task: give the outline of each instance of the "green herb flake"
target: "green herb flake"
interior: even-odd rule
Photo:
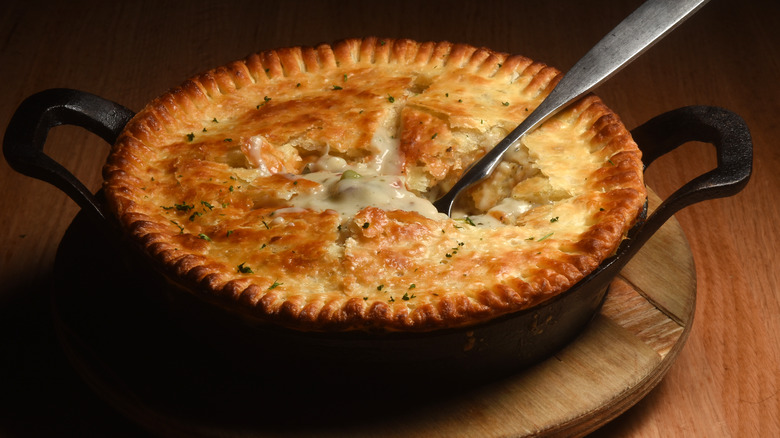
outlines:
[[[266,229],[270,229],[270,227],[267,222],[263,220],[262,222],[263,224],[266,228]]]
[[[222,141],[226,142],[231,142],[233,141],[232,138],[227,138]]]
[[[395,102],[395,98],[391,95],[388,95],[388,100],[390,103],[394,103]]]
[[[240,273],[247,274],[251,274],[254,272],[253,271],[250,267],[245,265],[245,263],[242,263],[237,266],[237,271]]]
[[[274,283],[268,287],[268,290],[271,290],[277,288],[279,286],[283,285],[283,283],[279,283],[278,281],[274,281]]]
[[[209,203],[210,202],[205,201],[201,201],[201,205],[202,205],[210,210],[213,210],[214,206]]]
[[[173,220],[170,220],[170,222],[177,226],[179,228],[180,232],[180,234],[183,234],[184,232],[184,227],[180,225],[180,224]]]
[[[508,102],[502,102],[502,105],[504,106],[508,106],[511,104]]]
[[[557,216],[550,219],[551,224],[552,223],[557,222],[559,219],[559,217]]]
[[[335,90],[342,90],[343,88],[337,85],[333,85],[332,89]]]
[[[210,242],[213,240],[206,235],[207,234],[199,233],[198,236],[199,238],[207,241]]]
[[[417,298],[416,297],[414,294],[410,295],[407,293],[405,293],[402,298],[405,301],[407,301],[413,298]]]
[[[409,289],[413,289],[417,287],[416,286],[413,282],[411,285],[410,283]]]
[[[232,233],[233,235],[234,230],[227,230],[226,235],[226,237],[230,237],[231,235]]]
[[[187,134],[186,136],[189,142],[192,142],[194,140],[195,134],[191,132],[192,133]]]
[[[467,215],[466,217],[457,219],[456,220],[465,222],[466,223],[472,226],[476,226],[476,225]]]
[[[378,287],[377,285],[377,290],[379,291],[383,291],[382,290],[384,287],[383,283],[382,285],[381,283]]]
[[[370,223],[369,222],[365,222],[362,226],[362,228],[366,229],[370,227]]]
[[[554,232],[550,232],[541,238],[536,241],[540,242],[550,237],[554,234]]]
[[[431,138],[432,140],[435,139],[438,135],[438,133],[434,133]]]
[[[216,119],[218,118],[213,118],[212,122],[214,123],[218,123],[220,122]]]

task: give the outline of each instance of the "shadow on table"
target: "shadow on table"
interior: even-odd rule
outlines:
[[[3,292],[12,298],[0,307],[0,437],[86,437],[90,436],[133,437],[149,436],[143,431],[120,415],[96,396],[69,364],[56,338],[52,316],[49,284],[52,276],[39,274],[23,280],[16,290]]]

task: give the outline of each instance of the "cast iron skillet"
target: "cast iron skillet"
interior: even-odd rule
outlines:
[[[453,378],[463,381],[486,375],[495,376],[529,365],[553,354],[576,336],[600,308],[609,285],[620,270],[665,221],[682,208],[704,200],[734,195],[747,185],[752,169],[752,143],[748,128],[739,116],[721,108],[691,105],[658,116],[633,130],[632,135],[642,150],[645,166],[686,142],[699,141],[713,144],[717,154],[717,167],[685,184],[670,196],[645,220],[636,225],[614,255],[605,261],[592,273],[566,292],[533,308],[507,315],[477,326],[420,333],[349,333],[333,334],[302,332],[266,326],[238,317],[179,288],[172,279],[162,279],[155,291],[167,294],[177,314],[192,328],[204,328],[197,335],[214,341],[239,362],[246,364],[275,364],[287,372],[294,368],[330,376],[355,374],[345,370],[370,370],[370,374],[413,369],[416,376],[443,381]],[[49,182],[69,195],[98,226],[109,230],[118,241],[124,239],[99,195],[94,195],[68,171],[44,153],[43,148],[49,129],[62,124],[80,125],[112,144],[134,113],[125,107],[88,93],[66,89],[50,89],[31,96],[22,103],[13,116],[5,134],[3,150],[8,163],[20,173]],[[136,269],[151,270],[142,263]]]

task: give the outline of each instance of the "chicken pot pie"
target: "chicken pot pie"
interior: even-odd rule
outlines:
[[[612,255],[638,217],[646,199],[640,151],[616,114],[593,95],[583,98],[530,133],[509,151],[493,175],[460,196],[452,218],[437,212],[431,203],[452,186],[464,170],[521,122],[541,102],[562,76],[558,70],[527,58],[461,44],[368,38],[309,47],[295,47],[266,51],[191,78],[148,104],[129,122],[115,144],[104,170],[104,193],[123,230],[174,282],[209,302],[259,322],[306,331],[423,331],[471,325],[534,306],[567,290]]]

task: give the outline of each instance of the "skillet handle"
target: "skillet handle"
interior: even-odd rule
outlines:
[[[684,185],[662,202],[648,219],[634,238],[634,247],[638,248],[674,214],[685,207],[701,201],[734,195],[746,186],[752,172],[752,142],[749,130],[743,119],[736,114],[722,108],[706,106],[689,106],[670,111],[654,118],[631,131],[632,135],[642,151],[645,168],[661,156],[690,141],[698,141],[710,143],[715,147],[717,155],[717,167],[693,179]]]
[[[49,89],[30,96],[22,102],[13,115],[7,128],[3,143],[3,153],[10,166],[22,174],[48,182],[63,191],[83,209],[104,220],[108,215],[102,203],[70,172],[43,152],[43,148],[50,129],[63,124],[80,126],[101,137],[109,144],[113,144],[124,126],[134,116],[134,112],[118,104],[89,93],[68,89]]]

